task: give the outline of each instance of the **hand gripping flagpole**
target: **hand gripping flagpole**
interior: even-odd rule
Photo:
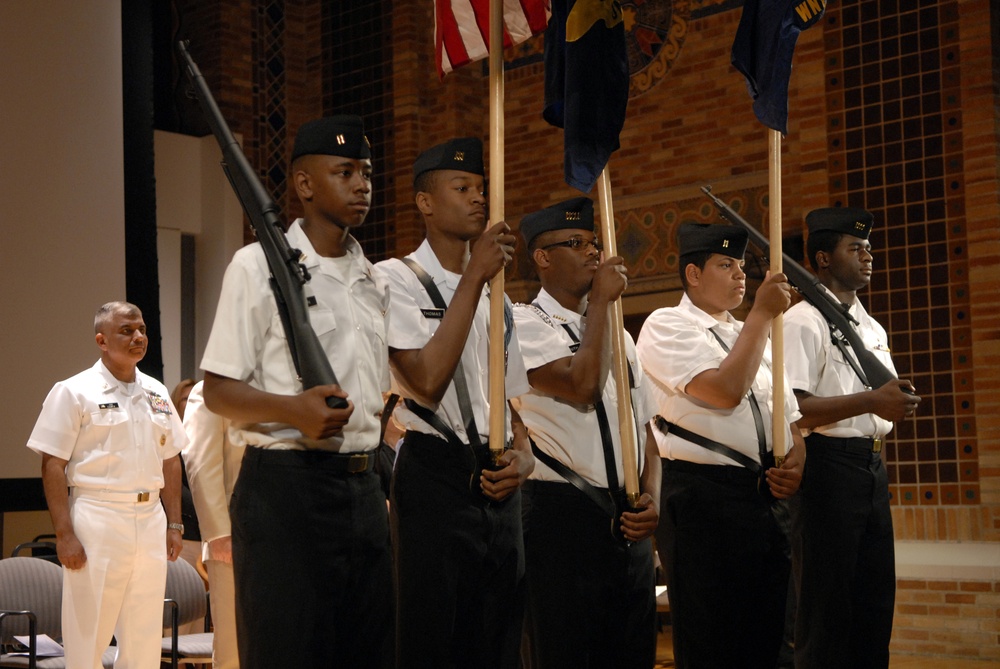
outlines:
[[[771,333],[772,378],[773,387],[772,424],[772,445],[776,466],[781,467],[787,452],[785,440],[787,423],[784,408],[784,400],[783,315],[779,314],[772,320]],[[781,131],[768,128],[769,146],[769,219],[770,271],[772,276],[782,272],[782,209],[781,172]]]
[[[609,305],[610,315],[610,323],[609,327],[612,338],[613,369],[616,391],[626,497],[631,507],[637,508],[640,495],[637,458],[636,426],[633,414],[625,345],[622,300],[620,296]],[[605,257],[613,257],[618,255],[615,233],[612,197],[608,167],[606,165],[599,176],[598,187],[601,227],[601,237]],[[615,482],[609,482],[609,486],[614,486]]]
[[[504,120],[503,115],[504,93],[503,52],[503,0],[490,0],[489,56],[490,106],[489,223],[504,220]],[[489,449],[496,465],[504,452],[506,437],[506,415],[504,341],[504,270],[502,269],[490,280],[489,374]]]

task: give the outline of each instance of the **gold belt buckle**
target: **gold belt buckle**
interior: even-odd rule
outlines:
[[[357,473],[366,471],[368,462],[369,455],[364,453],[359,454],[352,454],[349,459],[347,465],[347,469],[348,473]]]
[[[149,502],[150,493],[148,492],[141,492],[137,494],[137,502]]]
[[[881,453],[883,445],[883,438],[879,437],[874,437],[872,445],[872,452],[876,454]]]

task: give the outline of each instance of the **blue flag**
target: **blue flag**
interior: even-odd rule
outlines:
[[[748,89],[753,99],[753,111],[762,124],[787,135],[788,103],[788,88],[794,49],[800,32],[814,25],[824,15],[827,0],[745,0],[739,26],[733,43],[731,57],[733,65],[746,77]]]
[[[552,14],[544,37],[545,89],[545,103],[543,117],[548,123],[564,129],[564,174],[568,184],[586,193],[590,191],[610,158],[611,153],[619,148],[619,134],[624,124],[629,88],[629,72],[623,19],[620,0],[552,0]]]

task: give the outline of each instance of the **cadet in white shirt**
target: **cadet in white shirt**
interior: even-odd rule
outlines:
[[[811,431],[805,439],[808,455],[793,546],[797,564],[798,604],[794,642],[796,668],[887,668],[893,617],[895,586],[894,542],[886,469],[882,460],[882,441],[896,422],[913,415],[920,400],[908,380],[895,380],[871,389],[849,345],[836,346],[828,323],[816,307],[804,301],[791,308],[785,318],[785,358],[788,374],[803,413],[798,426]],[[872,253],[868,239],[873,223],[873,214],[858,208],[824,208],[807,214],[807,254],[823,286],[837,301],[847,305],[865,346],[882,364],[895,373],[885,330],[867,313],[856,294],[872,279]]]
[[[772,502],[757,490],[762,470],[766,476],[765,490],[778,499],[789,498],[800,486],[804,445],[793,423],[785,428],[785,444],[791,448],[781,469],[771,466],[772,373],[768,345],[771,320],[788,305],[790,288],[783,275],[769,276],[760,286],[744,324],[728,313],[744,300],[746,276],[742,269],[748,234],[737,226],[685,223],[679,228],[680,270],[685,292],[678,307],[655,310],[644,324],[637,342],[638,357],[651,380],[659,414],[654,432],[662,459],[663,473],[660,522],[656,535],[658,552],[666,568],[677,667],[738,667],[750,669],[774,669],[782,639],[790,564],[787,538],[772,513]],[[799,417],[794,396],[788,392],[782,410],[790,424]]]
[[[188,475],[194,506],[199,519],[203,542],[202,559],[208,573],[213,629],[213,669],[239,669],[237,642],[235,608],[235,590],[232,559],[232,546],[229,504],[240,469],[244,447],[235,445],[228,437],[229,421],[207,409],[203,397],[203,382],[197,382],[189,392],[183,422],[189,441],[182,454]]]
[[[536,467],[525,486],[525,545],[529,630],[533,667],[653,667],[656,649],[654,577],[651,537],[658,521],[661,466],[649,422],[655,410],[631,337],[625,333],[635,425],[636,460],[641,468],[641,494],[636,511],[625,502],[622,445],[615,380],[610,372],[611,357],[608,305],[620,296],[627,284],[622,257],[600,260],[600,246],[594,235],[593,202],[581,196],[524,216],[519,226],[543,287],[531,305],[516,304],[513,312],[532,389],[512,402],[528,429],[535,450]]]
[[[285,667],[379,667],[391,664],[393,612],[392,573],[385,496],[373,468],[379,440],[383,390],[388,388],[388,365],[385,335],[388,292],[349,230],[363,223],[371,203],[371,153],[360,116],[336,116],[309,122],[299,129],[293,149],[290,179],[303,206],[305,216],[292,224],[286,236],[312,277],[305,288],[311,324],[340,384],[303,389],[295,369],[269,280],[270,273],[262,249],[258,243],[238,250],[227,270],[213,328],[202,363],[205,372],[204,395],[208,409],[232,420],[231,438],[246,449],[231,503],[232,535],[240,661],[242,669]],[[327,396],[347,397],[347,409],[328,408]]]
[[[488,453],[489,311],[487,283],[512,258],[514,239],[503,221],[486,228],[482,143],[476,138],[455,139],[423,152],[414,165],[416,200],[426,226],[426,241],[405,260],[386,260],[376,266],[389,282],[391,293],[389,346],[395,391],[403,398],[394,412],[396,422],[407,431],[398,452],[392,485],[392,518],[398,594],[397,667],[517,667],[521,629],[523,561],[520,486],[534,465],[522,424],[515,433],[506,419],[504,441],[512,444],[495,468]],[[506,326],[506,397],[510,398],[527,391],[528,384],[513,322]],[[417,273],[442,297],[442,306],[435,304]],[[479,238],[469,253],[469,240]]]
[[[182,544],[179,453],[185,444],[184,430],[163,384],[137,370],[147,348],[146,328],[139,308],[126,302],[111,302],[98,309],[95,319],[96,341],[102,357],[93,367],[55,385],[46,399],[27,446],[42,455],[42,477],[47,502],[57,538],[57,555],[65,568],[62,613],[63,638],[68,669],[101,669],[101,656],[115,636],[117,640],[117,667],[154,667],[159,665],[167,560],[177,560]]]

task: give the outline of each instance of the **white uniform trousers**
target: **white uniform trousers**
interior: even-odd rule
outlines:
[[[64,587],[62,617],[67,669],[102,669],[101,656],[115,635],[118,649],[115,669],[154,669],[159,666],[166,576],[166,516],[158,499],[140,503],[108,501],[73,495],[70,501],[70,513],[75,533],[86,551],[87,562],[80,570],[64,569]]]
[[[208,574],[212,617],[214,630],[213,665],[214,669],[240,669],[236,629],[234,572],[233,565],[216,560],[209,560],[205,562]]]

